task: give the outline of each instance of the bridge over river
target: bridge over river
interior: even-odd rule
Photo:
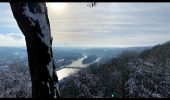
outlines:
[[[58,79],[59,81],[63,79],[64,78],[68,77],[70,75],[75,73],[79,71],[80,69],[85,68],[91,64],[99,61],[100,59],[101,58],[97,58],[94,62],[87,64],[83,64],[82,61],[86,58],[88,57],[85,55],[83,55],[83,57],[75,61],[68,65],[64,66],[62,66],[56,70],[57,76],[58,74]]]

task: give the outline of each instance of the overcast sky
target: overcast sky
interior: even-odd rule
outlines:
[[[170,3],[97,3],[97,7],[89,8],[86,3],[69,3],[51,4],[47,3],[49,18],[51,26],[51,31],[53,38],[53,46],[80,47],[121,47],[144,46],[149,46],[154,45],[165,42],[170,40]],[[10,7],[8,3],[0,3],[0,46],[25,46],[24,36],[22,34],[12,14]]]

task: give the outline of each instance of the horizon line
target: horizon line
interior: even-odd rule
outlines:
[[[84,46],[80,47],[68,46],[52,46],[52,48],[125,48],[138,47],[150,47],[155,46],[160,44],[155,44],[157,45],[153,45],[139,46],[123,46],[117,47],[119,46],[113,47],[82,47]],[[26,49],[26,46],[3,46],[5,45],[1,46],[0,44],[0,47],[14,47],[21,48],[25,47]]]

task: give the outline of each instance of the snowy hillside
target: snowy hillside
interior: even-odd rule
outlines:
[[[62,83],[60,83],[62,87],[60,89],[63,97],[87,97],[85,98],[92,97],[96,98],[101,97],[107,97],[112,98],[110,97],[127,98],[159,98],[170,97],[170,46],[170,42],[160,45],[158,45],[148,50],[146,50],[140,53],[138,53],[134,51],[126,51],[121,54],[117,57],[112,59],[112,61],[104,64],[97,64],[99,63],[94,64],[83,70],[71,76],[70,79]]]

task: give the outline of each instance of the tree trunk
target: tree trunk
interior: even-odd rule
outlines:
[[[59,97],[58,84],[58,78],[56,74],[55,69],[52,50],[52,40],[50,26],[47,12],[47,8],[45,3],[28,3],[24,2],[20,3],[16,3],[12,2],[14,3],[10,3],[11,8],[14,16],[18,24],[18,25],[25,37],[27,47],[29,66],[32,83],[32,97],[35,98],[45,98],[43,97],[50,98],[54,98]]]

